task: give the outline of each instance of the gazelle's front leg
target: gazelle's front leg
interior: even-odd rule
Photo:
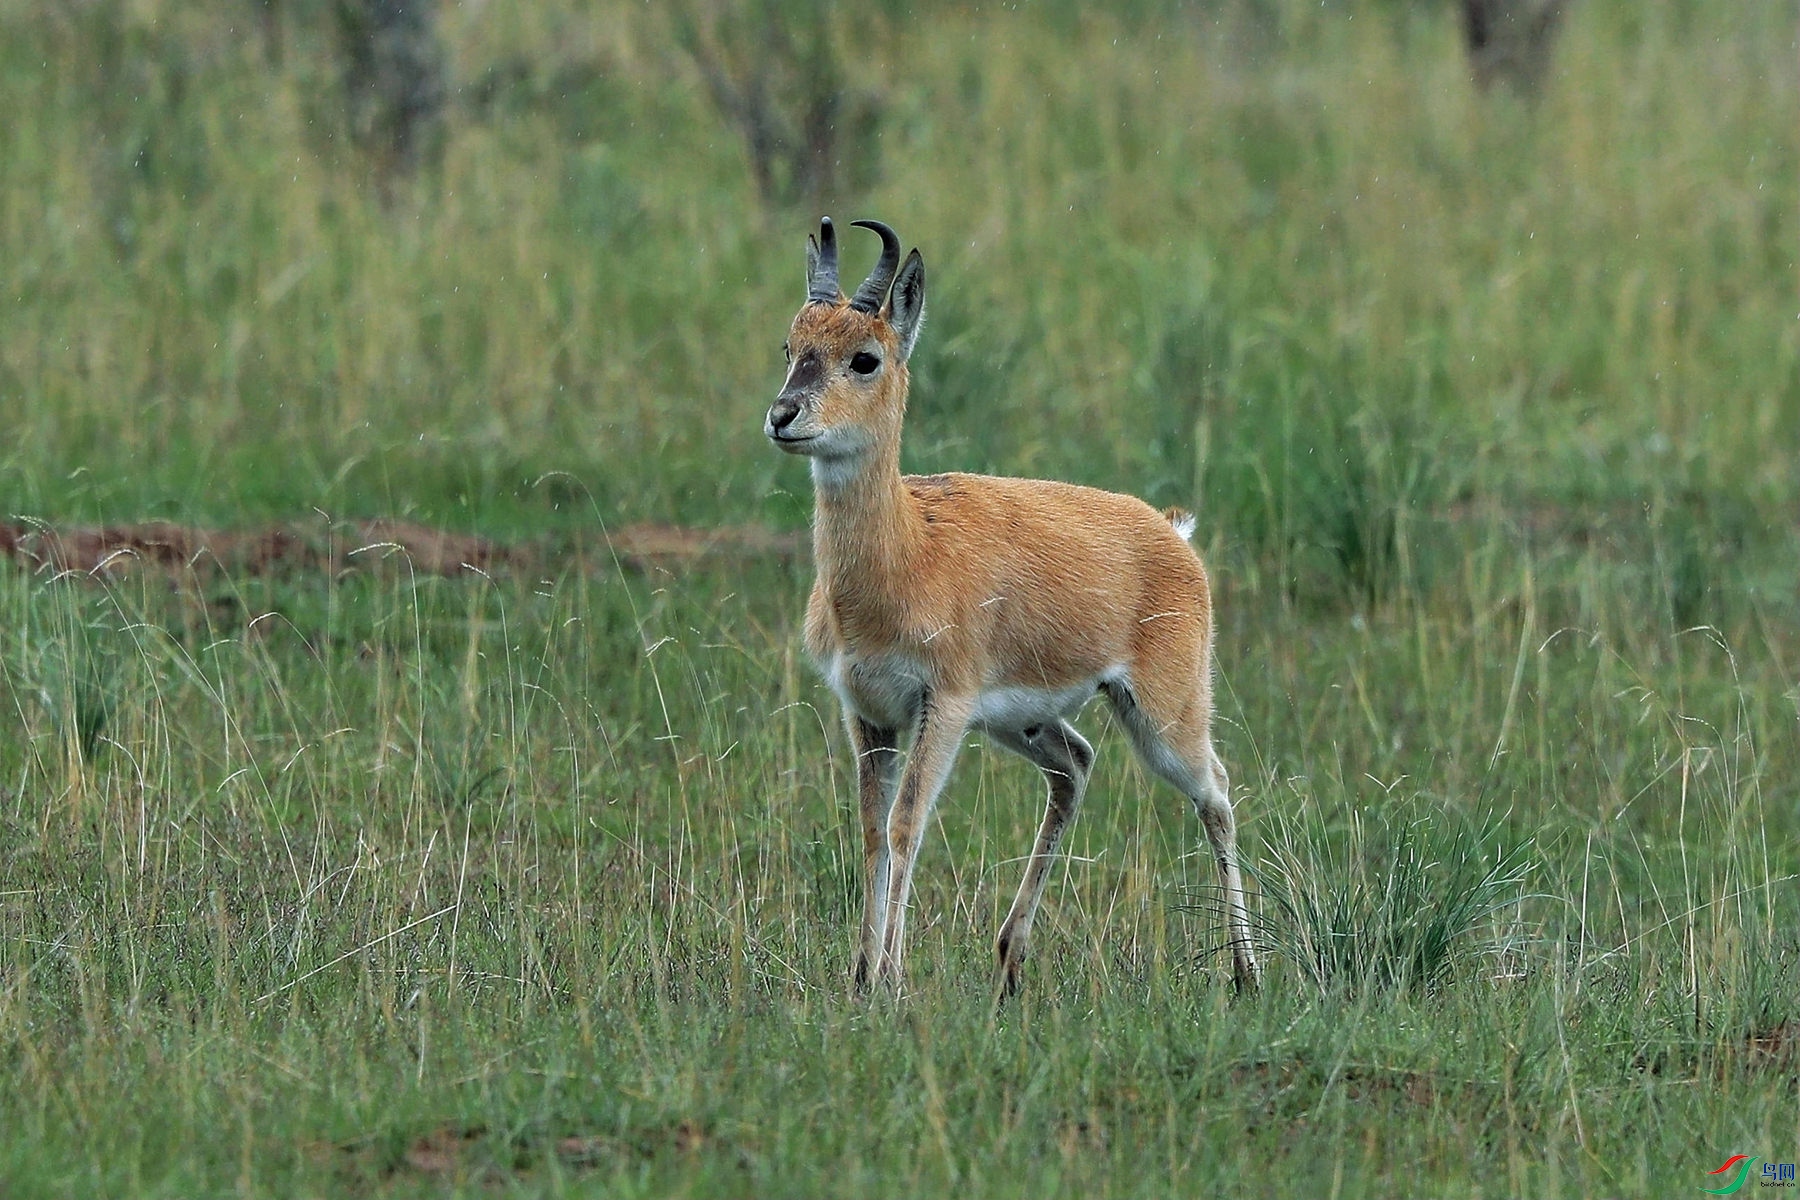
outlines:
[[[897,730],[873,725],[853,713],[845,714],[857,768],[858,794],[864,853],[864,902],[858,952],[852,976],[857,991],[865,991],[876,974],[887,920],[887,895],[890,859],[888,823],[898,765]]]
[[[934,690],[927,691],[921,704],[918,725],[889,817],[888,834],[891,852],[883,949],[877,976],[899,984],[902,971],[906,911],[916,863],[933,806],[948,777],[974,707],[973,696],[949,696]]]

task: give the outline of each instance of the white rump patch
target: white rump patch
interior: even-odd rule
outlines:
[[[1185,541],[1191,542],[1197,527],[1197,520],[1193,513],[1180,512],[1170,515],[1169,519],[1176,533]]]

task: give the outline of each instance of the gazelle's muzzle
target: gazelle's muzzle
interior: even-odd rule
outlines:
[[[824,376],[823,363],[814,352],[808,351],[794,362],[782,390],[768,412],[765,422],[765,435],[778,444],[796,444],[812,440],[818,430],[795,428],[796,423],[822,387]]]
[[[786,433],[804,408],[800,399],[783,394],[769,410],[765,422],[765,435],[776,442],[800,440]]]

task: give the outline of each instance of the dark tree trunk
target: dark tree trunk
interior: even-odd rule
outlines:
[[[1465,44],[1476,83],[1485,90],[1497,82],[1505,82],[1528,94],[1537,90],[1548,67],[1552,48],[1569,0],[1460,0]]]
[[[445,95],[445,55],[437,35],[435,0],[336,0],[338,38],[344,61],[343,77],[347,98],[352,139],[372,157],[380,175],[409,175],[440,149]]]

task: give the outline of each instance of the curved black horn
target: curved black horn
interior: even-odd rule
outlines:
[[[838,276],[838,257],[834,226],[829,217],[822,217],[819,237],[815,243],[809,237],[809,282],[808,297],[809,302],[837,303],[840,295]]]
[[[883,244],[881,255],[874,269],[850,300],[851,307],[866,313],[876,313],[886,298],[900,260],[901,250],[900,239],[894,230],[882,222],[871,220],[857,220],[853,225],[870,229],[881,237]]]

